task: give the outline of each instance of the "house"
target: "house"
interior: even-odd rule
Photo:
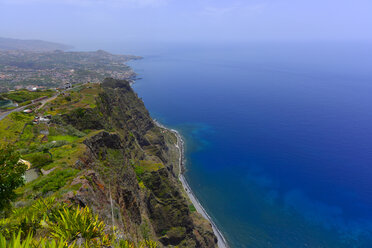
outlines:
[[[64,84],[63,87],[65,90],[73,88],[72,87],[72,83],[68,82]]]
[[[38,120],[39,123],[49,123],[51,119],[52,118],[49,118],[45,116],[46,117],[40,117]]]
[[[25,113],[32,113],[34,111],[30,109],[26,109],[22,111]]]
[[[26,89],[29,91],[33,91],[34,92],[41,88],[40,86],[31,85],[27,85],[29,86],[26,86]]]
[[[36,116],[33,121],[33,124],[37,124],[44,123],[48,124],[51,121],[52,117],[51,115],[47,115],[43,117],[38,117]]]

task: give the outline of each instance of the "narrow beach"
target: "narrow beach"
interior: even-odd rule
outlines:
[[[185,168],[184,164],[185,160],[184,155],[184,142],[182,138],[182,137],[178,131],[174,129],[170,129],[159,123],[158,121],[154,120],[155,124],[161,128],[168,130],[176,135],[177,139],[177,145],[176,145],[179,151],[179,173],[178,177],[181,182],[183,187],[189,198],[193,204],[198,213],[199,213],[212,224],[213,231],[218,240],[218,247],[221,248],[229,248],[225,238],[224,237],[221,232],[208,214],[196,197],[192,191],[186,179],[183,174],[183,172]]]

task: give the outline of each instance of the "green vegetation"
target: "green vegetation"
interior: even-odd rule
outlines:
[[[49,141],[66,141],[70,143],[71,142],[73,142],[79,138],[79,137],[74,136],[70,135],[58,135],[56,136],[48,136]]]
[[[8,240],[0,234],[0,247],[5,248],[36,248],[34,247],[41,248],[76,248],[80,247],[89,248],[97,248],[103,246],[99,246],[90,244],[83,244],[79,246],[74,242],[70,244],[65,240],[62,239],[58,240],[53,239],[49,240],[45,238],[43,239],[34,239],[32,235],[27,236],[23,241],[21,238],[20,232],[17,236],[12,236],[12,238]],[[119,240],[109,247],[116,248],[156,248],[158,247],[157,243],[153,241],[145,240],[141,242],[137,245],[133,242],[125,240]]]
[[[5,108],[11,107],[13,106],[13,102],[9,100],[7,100],[1,97],[1,94],[0,97],[0,109],[7,109]]]
[[[18,178],[22,178],[26,166],[32,169],[25,173],[28,182],[23,185],[23,179],[14,185],[6,202],[6,208],[0,220],[0,247],[110,247],[114,248],[157,247],[156,243],[150,240],[159,240],[164,246],[195,247],[214,247],[214,237],[211,230],[205,231],[211,227],[200,220],[196,222],[198,215],[193,213],[195,208],[184,198],[173,169],[178,157],[178,153],[170,139],[176,139],[155,126],[142,102],[135,94],[126,81],[107,79],[108,84],[82,84],[58,96],[30,114],[16,111],[0,121],[0,141],[4,146],[8,144],[20,153],[9,152],[16,158],[2,164],[16,164],[22,160],[22,173],[18,173]],[[0,179],[8,179],[8,174],[0,169]],[[41,122],[34,117],[39,115]],[[106,88],[111,85],[116,88]]]
[[[94,245],[101,246],[105,245],[106,246],[110,245],[110,241],[109,236],[105,234],[105,226],[104,222],[98,219],[98,215],[94,215],[91,210],[87,207],[83,208],[78,207],[75,209],[64,208],[57,213],[50,217],[47,217],[43,224],[46,229],[51,233],[51,237],[65,240],[70,243],[80,237],[84,239],[87,245],[93,243]]]
[[[196,209],[194,205],[192,204],[189,205],[189,210],[192,212],[196,212]]]
[[[162,163],[158,163],[153,161],[143,160],[141,160],[139,165],[143,170],[147,172],[156,171],[162,168],[164,168],[164,165]]]
[[[43,248],[72,248],[77,247],[73,244],[69,245],[68,246],[64,240],[59,240],[61,241],[43,239],[39,240],[34,240],[32,236],[32,235],[27,236],[26,239],[22,240],[21,237],[21,233],[17,233],[19,234],[17,236],[13,235],[11,239],[7,241],[5,237],[0,234],[0,247],[5,248],[32,248],[36,247]]]
[[[71,120],[73,124],[81,121],[85,123],[81,125],[87,128],[84,129],[93,129],[93,125],[98,123],[96,119],[100,119],[103,117],[97,115],[97,113],[93,110],[97,107],[95,101],[99,94],[102,90],[98,84],[88,84],[83,86],[85,87],[79,86],[79,90],[73,91],[69,91],[64,95],[60,95],[53,101],[47,104],[43,110],[45,114],[49,114],[53,115],[54,121],[59,122],[63,121],[58,114],[68,114]],[[79,130],[85,130],[82,128],[78,127]],[[90,124],[91,121],[94,124]]]
[[[156,171],[162,168],[164,168],[164,165],[161,163],[157,163],[153,161],[146,160],[140,160],[137,166],[133,161],[132,164],[132,165],[136,174],[138,182],[139,182],[141,187],[145,187],[142,181],[142,178],[145,173],[148,172]]]
[[[53,162],[53,161],[50,157],[50,155],[38,152],[39,153],[34,153],[29,155],[26,157],[29,162],[31,163],[33,168],[41,168]]]
[[[39,180],[32,182],[32,186],[33,190],[40,191],[44,194],[48,193],[49,192],[55,192],[61,188],[78,173],[78,170],[75,170],[70,168],[68,169],[60,170],[51,172],[49,175],[45,176]]]
[[[43,91],[34,91],[21,90],[17,91],[14,91],[7,93],[0,94],[3,99],[8,99],[18,103],[22,103],[28,101],[34,100],[45,96],[50,97],[54,94],[54,91],[49,90]]]
[[[37,247],[44,248],[73,248],[78,247],[93,248],[104,247],[127,248],[154,248],[158,247],[157,243],[149,240],[142,241],[138,243],[117,238],[116,232],[107,233],[106,230],[110,230],[102,220],[87,207],[81,208],[57,202],[55,197],[47,197],[49,198],[40,199],[36,201],[31,205],[13,210],[11,214],[8,218],[0,220],[0,247],[5,248],[32,248]]]
[[[14,191],[15,189],[24,184],[23,176],[26,170],[26,165],[19,162],[20,157],[18,152],[16,152],[12,146],[8,145],[0,149],[0,213],[5,210],[9,210],[10,206],[10,202],[15,199],[16,195]]]
[[[19,137],[26,123],[27,123],[31,122],[33,118],[31,115],[17,112],[13,112],[8,116],[1,121],[0,122],[0,142],[5,143],[3,144],[10,143],[14,143]]]

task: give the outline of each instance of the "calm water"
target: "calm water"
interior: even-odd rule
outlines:
[[[258,45],[204,46],[167,46],[143,52],[145,59],[130,63],[142,79],[137,81],[134,87],[154,117],[167,125],[179,129],[186,139],[187,159],[187,179],[200,200],[225,235],[231,247],[284,247],[288,248],[311,247],[372,247],[372,141],[372,46],[360,44],[349,45],[321,44],[262,44]]]

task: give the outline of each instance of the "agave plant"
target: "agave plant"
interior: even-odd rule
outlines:
[[[21,232],[19,232],[17,236],[13,235],[11,239],[7,241],[5,237],[0,234],[0,247],[3,248],[56,248],[75,248],[75,244],[68,244],[63,240],[55,241],[57,240],[51,240],[43,239],[38,241],[38,240],[33,239],[32,235],[28,235],[23,241],[21,238]]]
[[[108,238],[104,231],[105,227],[104,222],[98,219],[98,215],[94,215],[88,207],[82,208],[71,209],[64,207],[58,213],[53,216],[53,222],[48,217],[43,224],[48,230],[52,237],[65,240],[71,242],[79,238],[83,238],[86,242],[95,244],[104,243],[110,242],[110,238]]]
[[[22,241],[21,238],[21,233],[20,231],[16,237],[14,233],[13,236],[8,242],[5,237],[0,234],[0,247],[5,248],[31,248],[32,242],[32,236],[30,235],[27,236],[25,240]]]
[[[32,210],[35,212],[40,212],[42,210],[47,211],[53,208],[56,203],[56,198],[54,197],[48,197],[46,198],[41,198],[36,201],[32,204]]]
[[[38,242],[34,242],[33,245],[33,247],[42,248],[76,248],[75,243],[69,244],[65,241],[62,239],[58,241],[54,240],[51,240],[43,239]]]

